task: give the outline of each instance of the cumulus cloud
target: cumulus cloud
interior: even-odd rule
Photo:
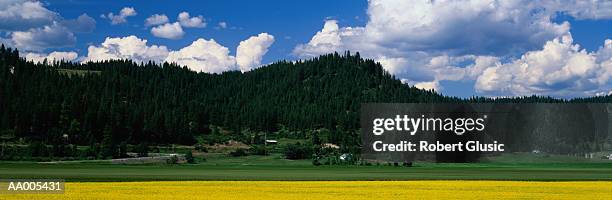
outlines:
[[[456,55],[477,54],[490,54],[503,55],[507,53],[519,52],[536,48],[547,40],[563,35],[569,31],[569,23],[554,23],[550,18],[556,11],[550,11],[544,6],[532,1],[504,1],[482,0],[442,1],[412,1],[372,0],[369,5],[368,12],[370,19],[366,26],[365,36],[372,42],[382,46],[391,47],[401,50],[408,51],[422,50],[429,51],[443,50],[447,53]]]
[[[609,62],[612,58],[612,39],[606,39],[603,46],[601,47],[600,48],[597,53],[598,56],[596,62],[601,63]],[[607,63],[609,64],[611,63]]]
[[[25,54],[25,56],[26,60],[31,61],[35,63],[41,63],[46,59],[48,63],[51,63],[55,61],[73,61],[77,59],[78,55],[76,52],[59,52],[55,51],[53,52],[48,54],[36,53],[29,53]]]
[[[40,51],[51,48],[64,47],[72,46],[77,42],[73,32],[90,32],[95,29],[96,23],[94,19],[84,14],[75,19],[65,19],[57,13],[49,10],[39,1],[29,0],[6,0],[0,2],[0,31],[5,31],[8,38],[0,38],[1,43],[11,46],[16,47],[22,50],[33,51]]]
[[[441,89],[439,82],[435,81],[431,81],[429,82],[419,82],[414,84],[415,87],[421,89],[428,90],[432,90],[437,91]]]
[[[425,90],[431,90],[439,92],[443,89],[439,82],[434,80],[435,81],[426,81],[422,82],[414,81],[407,79],[401,79],[401,82],[405,84],[411,85],[417,88]]]
[[[83,60],[83,62],[108,60],[113,59],[130,59],[136,62],[146,62],[150,61],[161,62],[168,56],[168,50],[166,46],[159,46],[155,45],[147,46],[147,40],[141,39],[133,35],[128,37],[118,38],[111,38],[107,37],[101,45],[97,46],[88,46],[88,55]]]
[[[152,15],[145,20],[145,26],[152,26],[164,24],[169,22],[169,19],[166,15],[162,14],[156,14]]]
[[[236,57],[232,56],[228,48],[218,43],[213,39],[208,40],[200,38],[196,40],[190,45],[175,51],[169,51],[166,46],[148,45],[146,40],[133,36],[112,38],[108,37],[104,42],[97,46],[92,45],[88,47],[88,56],[80,60],[83,62],[96,61],[101,61],[115,59],[130,59],[136,62],[143,62],[154,61],[158,63],[163,62],[175,63],[182,66],[186,66],[193,71],[209,73],[221,73],[227,71],[237,70],[248,71],[261,65],[261,59],[266,54],[267,50],[274,41],[274,36],[267,33],[262,33],[240,42],[237,55]],[[43,59],[44,55],[40,54],[32,54],[32,59],[37,55]],[[236,65],[238,59],[240,64]]]
[[[105,18],[109,18],[107,19],[111,20],[111,24],[115,25],[117,24],[126,23],[127,21],[127,17],[129,17],[137,15],[137,14],[136,10],[132,7],[125,7],[120,10],[119,14],[115,14],[111,12],[106,15],[101,15]]]
[[[246,40],[240,42],[239,46],[237,47],[236,60],[237,64],[242,72],[250,71],[252,69],[260,66],[263,55],[267,53],[268,49],[274,42],[274,37],[267,33],[260,33],[259,35],[250,37]]]
[[[405,84],[413,85],[418,88],[429,89],[433,89],[441,93],[444,89],[440,84],[440,81],[455,81],[474,80],[487,68],[500,62],[498,57],[490,56],[479,56],[469,55],[456,57],[447,55],[433,56],[423,53],[416,53],[409,58],[401,57],[390,57],[382,56],[376,59],[384,69],[402,79]]]
[[[204,28],[206,25],[206,23],[202,15],[194,16],[196,17],[191,17],[189,13],[187,12],[181,12],[178,16],[178,20],[183,27],[194,28]]]
[[[76,38],[72,32],[65,27],[60,25],[56,21],[51,25],[47,25],[41,28],[33,28],[27,31],[16,31],[11,34],[11,39],[15,46],[20,49],[25,50],[40,51],[49,48],[62,47],[73,46],[76,42]]]
[[[52,24],[59,16],[58,14],[47,9],[43,6],[41,2],[36,1],[16,0],[5,0],[0,3],[0,30],[11,31],[22,31],[34,28]]]
[[[151,28],[151,32],[154,36],[162,38],[170,39],[174,39],[174,40],[182,38],[183,34],[184,36],[184,31],[178,21],[174,23],[168,23]]]
[[[404,54],[409,52],[422,51],[433,53],[443,52],[450,55],[503,55],[535,49],[548,40],[566,34],[569,30],[569,23],[555,23],[550,19],[556,12],[546,10],[545,6],[529,1],[462,0],[458,1],[425,1],[369,0],[368,12],[369,22],[363,27],[338,27],[336,20],[328,20],[322,30],[316,33],[308,44],[298,45],[294,52],[300,57],[306,57],[330,51],[348,49],[364,51],[374,51],[383,50],[384,54]]]
[[[418,74],[423,76],[409,77],[403,77],[408,78],[415,80],[429,80],[434,79],[433,75],[429,73],[424,72],[421,68],[410,68],[404,67],[408,65],[409,61],[407,58],[401,57],[390,57],[382,56],[377,58],[377,60],[382,66],[385,70],[392,74],[398,75],[403,74]],[[421,66],[425,64],[423,63]]]
[[[227,23],[225,22],[219,22],[218,25],[218,27],[222,29],[226,29],[227,27]]]
[[[343,40],[350,40],[350,37],[360,35],[364,28],[354,28],[350,27],[340,28],[338,25],[336,20],[327,20],[324,25],[321,31],[318,31],[307,44],[300,44],[294,49],[293,53],[299,57],[303,58],[307,58],[317,56],[323,54],[350,48],[344,46]]]
[[[199,72],[214,73],[219,73],[231,70],[235,70],[235,60],[234,56],[231,56],[228,48],[219,44],[213,39],[207,40],[200,38],[192,43],[192,44],[177,51],[170,52],[168,56],[165,60],[166,62],[178,64],[182,66],[186,66],[192,70]]]
[[[600,48],[597,52],[588,52],[574,43],[570,34],[556,38],[546,43],[541,50],[530,51],[524,54],[521,58],[505,64],[500,64],[486,68],[482,74],[478,78],[475,87],[476,91],[484,94],[497,95],[523,95],[538,94],[564,97],[587,96],[610,92],[612,85],[610,78],[612,74],[612,57],[609,55],[612,50],[612,40],[606,40],[604,46]]]
[[[342,44],[339,32],[339,27],[336,20],[327,20],[324,25],[322,30],[317,32],[307,44],[300,44],[294,49],[293,53],[300,57],[313,57],[318,55],[336,51]]]
[[[95,29],[96,25],[96,21],[92,18],[86,14],[82,14],[76,19],[70,20],[66,20],[62,21],[62,25],[66,27],[72,31],[72,32],[76,32],[85,33],[91,32]]]
[[[219,44],[213,39],[208,40],[200,38],[195,41],[190,45],[179,50],[170,52],[165,61],[178,64],[182,66],[186,66],[192,70],[199,72],[214,73],[221,73],[226,71],[239,70],[245,72],[260,66],[262,58],[267,52],[274,41],[274,36],[267,33],[261,33],[245,40],[241,41],[237,49],[236,57],[231,56],[228,48]]]
[[[549,41],[569,34],[570,26],[568,22],[556,22],[552,19],[562,13],[581,19],[605,19],[612,18],[612,10],[609,2],[601,1],[530,1],[526,0],[510,1],[488,0],[431,1],[427,0],[408,1],[393,0],[369,0],[368,5],[368,21],[364,27],[341,27],[336,20],[327,20],[322,30],[318,31],[307,43],[297,45],[292,53],[299,58],[307,58],[336,51],[359,51],[363,57],[375,59],[381,63],[386,70],[402,79],[408,84],[443,90],[439,85],[439,81],[474,81],[491,66],[501,65],[501,60],[511,60],[528,51],[536,50]],[[537,90],[530,90],[535,94],[544,94]]]

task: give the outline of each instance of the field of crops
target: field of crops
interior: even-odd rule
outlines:
[[[457,198],[466,199],[608,199],[612,196],[612,182],[603,181],[599,182],[535,182],[513,181],[181,181],[183,182],[170,181],[166,182],[70,182],[66,184],[66,194],[40,194],[0,195],[0,199],[112,199],[238,199],[348,199],[352,200],[365,199],[403,199],[407,198],[418,199],[453,199]]]
[[[438,163],[416,162],[412,167],[378,166],[314,166],[307,160],[286,160],[278,156],[216,157],[194,164],[169,165],[165,164],[114,164],[103,162],[69,162],[47,163],[23,162],[0,162],[0,177],[16,179],[25,178],[54,178],[67,180],[65,194],[32,194],[10,195],[0,194],[0,199],[186,199],[370,199],[421,199],[425,198],[446,199],[603,199],[612,199],[612,163],[608,161],[588,161],[554,157],[526,159],[524,155],[508,157],[503,157],[479,163]]]

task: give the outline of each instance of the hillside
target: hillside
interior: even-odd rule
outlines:
[[[232,139],[249,143],[262,138],[253,132],[272,132],[285,131],[283,137],[305,139],[311,138],[308,131],[324,128],[330,132],[325,141],[350,146],[357,146],[359,142],[359,105],[365,102],[574,102],[611,102],[611,96],[569,100],[562,100],[545,97],[508,98],[494,99],[478,97],[467,99],[443,96],[432,91],[421,90],[402,83],[383,69],[380,64],[348,52],[342,55],[337,53],[297,62],[280,61],[245,73],[227,72],[220,74],[197,73],[172,64],[136,63],[126,60],[120,60],[80,64],[62,62],[39,64],[24,61],[16,50],[2,46],[0,54],[0,131],[6,140],[60,145],[60,149],[69,144],[86,145],[109,151],[109,156],[119,154],[115,147],[127,144],[195,144],[197,138],[204,138],[210,143]],[[223,131],[228,134],[218,134]]]

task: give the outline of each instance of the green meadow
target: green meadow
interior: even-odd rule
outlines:
[[[195,164],[113,164],[103,161],[52,163],[20,162],[0,162],[0,178],[60,178],[69,181],[158,181],[181,180],[506,180],[549,181],[612,180],[612,162],[596,159],[584,159],[567,156],[533,156],[529,154],[513,154],[489,158],[479,163],[443,163],[415,162],[412,167],[392,166],[385,164],[366,166],[345,165],[323,166],[313,166],[310,160],[291,160],[283,159],[279,153],[268,156],[257,156],[231,157],[223,155],[209,155],[206,161],[200,160]]]

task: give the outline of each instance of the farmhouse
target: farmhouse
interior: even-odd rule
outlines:
[[[266,144],[278,144],[278,141],[276,140],[271,140],[267,139],[269,140],[265,140]]]

